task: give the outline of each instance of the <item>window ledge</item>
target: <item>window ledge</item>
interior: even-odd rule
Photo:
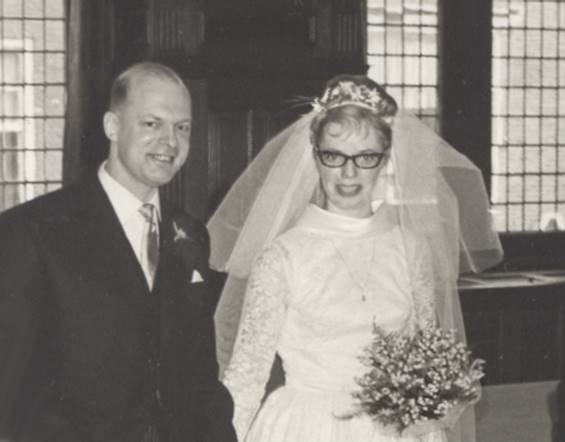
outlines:
[[[565,284],[565,270],[546,270],[544,271],[519,271],[492,273],[486,273],[478,275],[466,275],[461,277],[458,282],[458,286],[460,290],[478,290],[502,288],[521,287],[535,287],[562,284]]]

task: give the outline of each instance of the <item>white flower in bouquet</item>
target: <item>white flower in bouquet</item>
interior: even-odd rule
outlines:
[[[470,350],[462,343],[457,342],[454,331],[446,331],[436,327],[430,327],[418,331],[412,336],[407,336],[396,333],[386,333],[375,326],[373,340],[360,359],[368,369],[367,373],[356,380],[360,388],[353,393],[358,408],[355,414],[367,414],[374,420],[385,426],[392,426],[400,433],[410,426],[441,419],[453,408],[465,406],[478,400],[480,393],[479,381],[484,375],[482,367],[484,361],[477,359],[472,362]]]

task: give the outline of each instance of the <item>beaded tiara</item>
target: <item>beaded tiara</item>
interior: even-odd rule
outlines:
[[[317,111],[326,111],[338,107],[349,105],[359,106],[373,111],[384,120],[390,123],[394,117],[395,110],[391,112],[391,100],[385,92],[365,85],[360,85],[350,81],[339,81],[334,85],[327,88],[321,98],[314,99],[313,104],[313,108]]]

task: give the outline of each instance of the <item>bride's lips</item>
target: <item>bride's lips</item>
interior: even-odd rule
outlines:
[[[340,185],[336,185],[336,189],[338,193],[342,196],[350,197],[351,196],[355,196],[360,193],[362,186],[357,184],[347,185],[342,184]]]

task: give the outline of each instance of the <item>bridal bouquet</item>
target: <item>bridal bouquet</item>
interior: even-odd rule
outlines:
[[[357,414],[367,414],[374,420],[385,426],[392,426],[400,433],[411,425],[420,424],[445,417],[449,411],[457,407],[461,408],[479,399],[480,393],[479,379],[483,376],[482,360],[471,361],[470,351],[463,343],[457,342],[453,331],[445,331],[436,327],[421,329],[413,336],[406,336],[395,333],[386,333],[375,327],[373,340],[362,356],[362,362],[368,367],[368,373],[356,380],[361,390],[352,393],[358,404]]]

